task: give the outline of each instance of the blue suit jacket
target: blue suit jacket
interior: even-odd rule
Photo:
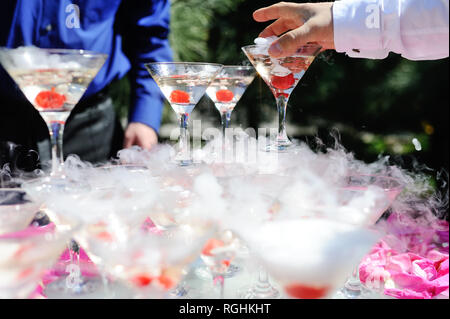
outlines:
[[[103,67],[92,82],[84,96],[87,97],[101,90],[112,81],[121,78],[128,72],[131,83],[131,98],[130,121],[144,123],[159,131],[163,104],[163,97],[158,87],[144,67],[144,63],[155,61],[172,61],[172,53],[168,41],[170,14],[170,4],[168,0],[14,0],[3,0],[0,7],[0,46],[13,48],[21,46],[32,45],[43,48],[61,48],[84,49],[108,54],[109,56]],[[25,99],[20,91],[4,70],[0,67],[0,96],[16,99]]]

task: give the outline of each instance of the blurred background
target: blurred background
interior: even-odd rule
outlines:
[[[394,53],[384,60],[353,59],[334,52],[323,52],[316,59],[292,94],[289,102],[287,114],[287,128],[289,137],[313,143],[318,136],[329,146],[335,145],[330,133],[339,134],[341,144],[357,158],[370,163],[380,156],[390,155],[393,162],[407,169],[426,166],[435,170],[449,167],[449,103],[448,86],[449,78],[448,59],[432,61],[409,61]],[[203,61],[227,64],[250,64],[240,48],[245,45],[253,44],[253,41],[267,24],[253,22],[252,11],[279,1],[211,0],[172,0],[171,34],[170,38],[176,61]],[[232,115],[232,125],[244,128],[277,127],[277,116],[274,98],[261,78],[257,77],[248,88]],[[193,112],[191,120],[202,119],[202,129],[208,127],[220,127],[220,116],[209,99],[204,97]],[[116,84],[114,100],[118,111],[126,124],[128,93],[129,88],[125,78]],[[164,111],[161,135],[162,141],[168,141],[171,130],[179,125],[174,113],[167,104]]]

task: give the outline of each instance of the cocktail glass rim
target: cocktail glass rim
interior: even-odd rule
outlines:
[[[400,192],[405,188],[405,184],[403,183],[398,179],[397,178],[382,174],[355,173],[351,173],[346,175],[345,174],[345,178],[354,177],[359,177],[364,176],[368,177],[381,178],[385,180],[388,180],[393,181],[398,184],[396,186],[387,188],[379,186],[380,187],[385,191],[390,190],[397,190]]]
[[[253,66],[249,65],[232,65],[224,64],[223,67],[223,69],[235,68],[240,69],[255,69],[256,72],[256,70]]]
[[[149,62],[144,64],[144,66],[151,65],[159,65],[163,64],[168,65],[207,65],[214,65],[219,67],[223,67],[223,64],[216,63],[202,62],[182,62],[178,61],[174,62],[166,61],[159,62],[155,61],[156,62]]]
[[[299,48],[296,53],[287,57],[279,58],[273,58],[276,59],[281,59],[291,57],[302,57],[306,55],[298,54],[300,53],[298,52],[304,48],[308,48],[310,47],[312,48],[314,47],[318,50],[313,52],[315,53],[313,54],[307,55],[305,56],[317,56],[320,52],[320,51],[323,47],[320,45],[316,43],[306,43]],[[266,47],[266,45],[251,44],[251,45],[242,46],[241,49],[245,52],[246,50],[244,49],[249,49],[259,47]],[[265,55],[269,56],[269,54],[263,54],[261,55]]]
[[[0,47],[0,51],[10,51],[20,49],[22,48],[27,49],[31,49],[35,48],[41,51],[45,51],[50,53],[53,54],[73,54],[78,53],[78,55],[89,56],[101,56],[105,57],[105,61],[108,57],[108,54],[103,53],[89,50],[79,49],[57,48],[43,48],[35,46],[21,46],[13,48],[5,47]]]

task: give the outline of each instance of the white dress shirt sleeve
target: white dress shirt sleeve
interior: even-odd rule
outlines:
[[[388,56],[389,52],[397,53],[410,60],[431,60],[449,57],[449,0],[341,0],[333,3],[333,19],[335,48],[337,52],[344,52],[351,57],[382,59]]]

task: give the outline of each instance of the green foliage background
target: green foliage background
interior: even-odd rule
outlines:
[[[385,60],[353,59],[335,52],[324,52],[315,61],[291,96],[287,112],[288,134],[299,139],[313,141],[316,135],[331,144],[330,131],[339,132],[342,144],[358,158],[371,162],[381,155],[390,155],[405,166],[414,166],[416,162],[437,169],[449,167],[448,72],[448,59],[432,61],[409,61],[393,53]],[[256,1],[234,0],[172,0],[171,32],[170,39],[175,59],[179,61],[205,61],[226,64],[249,64],[240,47],[251,44],[266,24],[253,22],[252,13],[256,9],[278,2],[262,0]],[[275,100],[259,76],[249,87],[232,115],[232,125],[257,128],[263,124],[272,122],[276,117]],[[219,115],[207,98],[203,98],[195,110],[196,116],[210,119],[219,127]],[[129,89],[124,81],[117,83],[116,104],[122,116],[126,116],[126,94]],[[163,124],[175,121],[169,106],[164,109]],[[417,152],[412,142],[413,137],[420,141],[423,150]]]

